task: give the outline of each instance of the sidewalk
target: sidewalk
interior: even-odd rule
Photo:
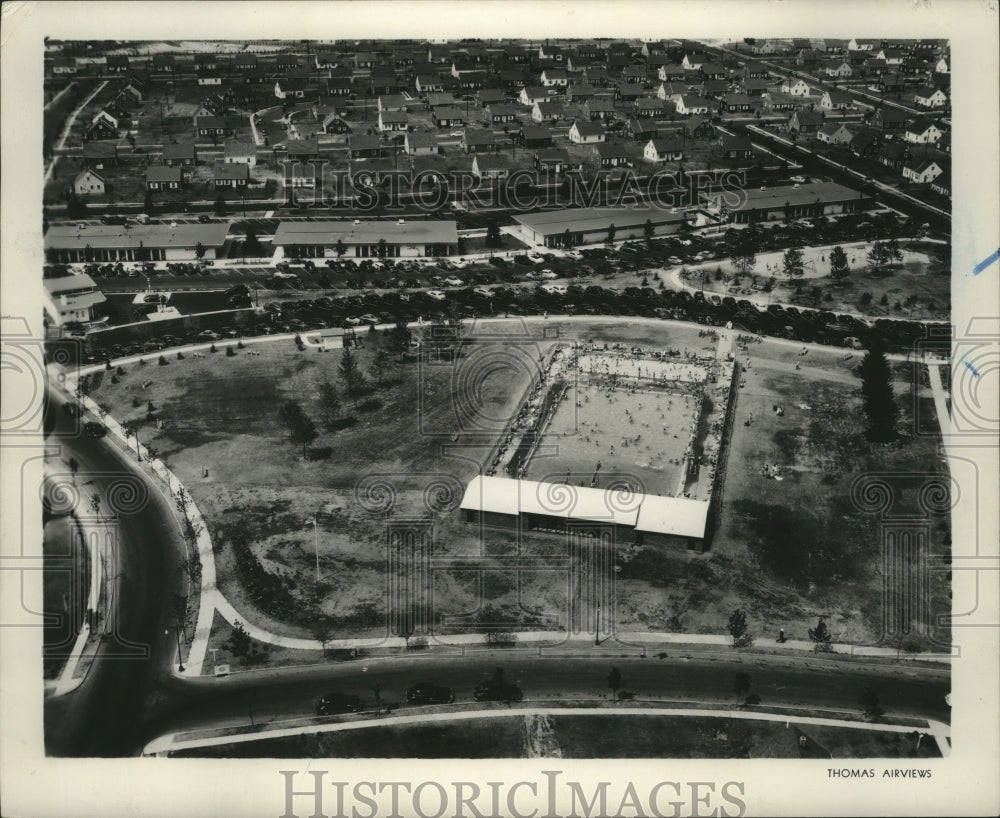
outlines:
[[[329,732],[357,730],[372,727],[394,727],[424,723],[438,724],[476,718],[503,718],[552,715],[571,716],[602,716],[635,715],[638,710],[649,716],[716,718],[775,722],[899,733],[913,733],[917,728],[912,725],[884,724],[853,720],[811,716],[796,716],[793,709],[787,714],[746,711],[659,706],[641,707],[559,707],[515,706],[499,709],[460,705],[461,710],[362,719],[326,724],[311,723],[312,719],[285,720],[276,724],[297,722],[294,726],[260,729],[248,725],[237,727],[235,732],[219,735],[220,729],[173,733],[158,737],[143,748],[142,757],[184,749],[191,749]],[[950,726],[934,720],[923,719],[944,757],[950,756]],[[211,731],[217,735],[196,737]]]

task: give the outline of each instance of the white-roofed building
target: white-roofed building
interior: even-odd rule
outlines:
[[[529,481],[491,476],[477,476],[469,483],[460,506],[464,521],[485,526],[541,531],[561,532],[593,524],[604,527],[613,527],[616,541],[669,546],[700,550],[704,549],[708,525],[710,501],[650,495],[629,491],[623,487],[597,488],[575,486],[563,483]]]

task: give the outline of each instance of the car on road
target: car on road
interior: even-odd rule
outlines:
[[[91,437],[99,439],[107,435],[107,429],[103,424],[95,422],[89,422],[84,425],[85,432]]]
[[[475,687],[472,697],[477,701],[488,701],[511,702],[521,701],[523,697],[523,692],[517,684],[494,678]]]
[[[446,704],[454,702],[455,698],[451,688],[427,682],[419,682],[410,687],[406,693],[406,701],[411,704]]]
[[[799,175],[790,177],[789,181],[796,183],[801,184],[806,182],[806,177]]]
[[[316,708],[317,715],[323,716],[357,712],[363,709],[363,702],[357,695],[345,693],[337,690],[326,694],[317,701]]]
[[[208,341],[213,341],[218,340],[222,337],[219,334],[211,330],[206,330],[197,334],[195,337],[197,340]]]

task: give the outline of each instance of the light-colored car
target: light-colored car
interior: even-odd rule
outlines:
[[[434,300],[441,301],[445,300],[446,296],[444,292],[437,290],[431,290],[426,293],[428,297]]]
[[[550,269],[547,268],[540,271],[539,276],[542,279],[546,280],[550,280],[558,278],[556,273]]]
[[[451,286],[463,286],[464,282],[459,278],[452,276],[444,279],[444,284]]]
[[[683,264],[683,260],[676,256],[672,256],[667,259],[669,264],[674,265],[678,265]]]
[[[486,298],[492,298],[493,294],[491,290],[486,287],[477,287],[472,291],[477,295]]]
[[[533,252],[534,253],[528,253],[528,258],[536,262],[540,262],[544,260],[544,258],[541,254]]]

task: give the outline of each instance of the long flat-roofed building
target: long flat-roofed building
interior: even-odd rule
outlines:
[[[59,224],[50,226],[44,237],[44,249],[53,251],[53,261],[62,263],[81,262],[184,260],[196,260],[199,244],[204,250],[203,258],[212,259],[220,257],[230,228],[230,222],[205,224],[131,224],[127,225]]]
[[[394,221],[369,221],[357,220],[302,222],[281,221],[271,243],[286,257],[312,258],[337,257],[337,244],[341,242],[346,255],[362,258],[379,256],[383,240],[386,257],[425,257],[450,255],[456,252],[458,243],[457,225],[455,221],[398,219]]]
[[[664,208],[643,206],[639,207],[578,208],[519,215],[513,217],[519,226],[517,230],[521,237],[529,243],[550,246],[564,243],[568,237],[571,244],[589,244],[602,242],[607,239],[611,225],[615,226],[615,240],[646,237],[647,221],[651,224],[654,235],[675,234],[685,220],[685,213]]]
[[[485,526],[533,531],[567,531],[592,524],[614,531],[615,541],[643,544],[671,546],[693,550],[705,550],[708,533],[710,501],[624,492],[619,488],[604,489],[490,476],[477,476],[471,481],[465,491],[460,507],[464,521]]]
[[[871,198],[857,191],[833,182],[821,182],[760,189],[745,189],[702,192],[702,201],[709,208],[729,217],[734,223],[745,223],[841,214],[855,212],[871,204]]]

